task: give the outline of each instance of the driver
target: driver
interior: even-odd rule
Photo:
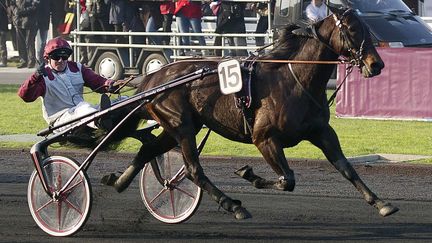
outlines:
[[[306,13],[307,18],[312,22],[317,22],[323,19],[327,16],[327,7],[324,3],[323,5],[323,0],[312,0],[310,4],[307,6],[305,11]]]
[[[68,61],[69,58],[73,51],[71,47],[67,41],[61,37],[57,37],[48,41],[44,50],[44,59],[48,64],[42,63],[38,68],[20,87],[17,94],[26,102],[34,102],[38,97],[42,97],[42,103],[43,117],[49,126],[55,126],[99,110],[98,106],[93,105],[83,100],[83,86],[89,87],[94,91],[99,93],[112,92],[117,89],[117,86],[121,81],[116,82],[112,80],[101,77],[90,69],[78,62]],[[110,107],[110,102],[107,96],[101,103],[103,109]],[[98,127],[92,122],[87,125],[95,129]],[[67,127],[63,127],[53,132],[59,132]]]

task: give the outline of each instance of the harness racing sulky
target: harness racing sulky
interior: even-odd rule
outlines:
[[[68,127],[58,132],[59,127],[50,127],[38,133],[46,138],[33,146],[31,152],[35,168],[28,185],[28,201],[31,213],[38,226],[47,233],[54,236],[69,236],[78,231],[89,217],[92,199],[90,182],[86,172],[98,152],[106,145],[127,137],[137,138],[143,144],[129,167],[120,175],[110,174],[103,177],[101,181],[122,193],[140,172],[140,192],[147,209],[158,219],[166,223],[180,223],[191,217],[199,205],[203,189],[225,210],[232,213],[236,219],[246,219],[252,217],[239,200],[232,199],[216,187],[205,174],[199,160],[199,155],[211,131],[231,140],[255,145],[277,176],[277,180],[264,179],[254,173],[252,168],[247,165],[234,172],[257,188],[293,191],[295,187],[295,178],[282,149],[295,146],[303,140],[309,141],[321,150],[329,161],[361,194],[367,202],[378,210],[381,216],[387,216],[397,212],[398,208],[382,200],[367,187],[343,154],[337,135],[329,124],[330,114],[326,90],[327,83],[336,65],[341,62],[352,67],[357,66],[364,77],[372,77],[380,74],[384,64],[372,43],[368,29],[352,9],[339,9],[329,5],[332,14],[321,21],[304,27],[289,25],[280,34],[272,50],[261,56],[251,56],[246,59],[218,58],[191,58],[165,65],[157,71],[143,77],[134,95],[111,105],[107,108],[62,125]],[[112,127],[93,147],[87,158],[81,164],[71,158],[60,156],[49,156],[47,148],[52,143],[67,140],[68,136],[94,120],[105,116],[117,117]],[[204,125],[210,130],[198,145],[195,137]],[[158,124],[138,129],[139,121],[154,119]],[[163,130],[156,136],[150,132],[159,126]]]

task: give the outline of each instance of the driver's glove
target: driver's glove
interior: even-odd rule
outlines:
[[[48,74],[45,68],[45,64],[46,65],[43,61],[38,67],[36,71],[36,72],[38,76],[44,76],[44,77],[48,76]]]
[[[107,93],[116,94],[120,93],[120,88],[119,90],[120,85],[121,84],[115,81],[114,81],[110,83],[107,91],[109,92]]]

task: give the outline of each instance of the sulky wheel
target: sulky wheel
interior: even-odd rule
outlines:
[[[153,216],[162,222],[171,224],[180,223],[185,221],[194,214],[200,203],[202,195],[202,190],[190,180],[185,177],[185,169],[182,154],[178,151],[173,149],[155,159],[160,171],[161,178],[164,180],[161,184],[155,176],[153,166],[149,163],[146,164],[142,171],[140,179],[140,190],[142,198],[146,207]]]
[[[41,229],[50,235],[55,236],[68,236],[73,234],[79,230],[84,224],[89,217],[92,202],[91,193],[91,187],[86,173],[82,171],[76,176],[65,191],[55,198],[50,197],[44,190],[40,178],[35,170],[31,175],[28,187],[28,200],[29,208],[34,220]],[[52,156],[45,159],[42,164],[46,173],[48,189],[52,192],[59,191],[79,167],[78,163],[72,159],[60,156]]]

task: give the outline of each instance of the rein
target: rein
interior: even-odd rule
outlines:
[[[334,102],[335,97],[336,98],[337,93],[341,88],[342,86],[345,82],[347,78],[351,73],[353,70],[354,65],[349,65],[347,69],[346,75],[345,76],[341,83],[340,83],[331,96],[328,100],[328,102],[327,104],[329,108]]]
[[[131,81],[135,78],[137,77],[132,75],[131,76],[121,82],[119,86],[114,92],[114,93],[118,92],[122,89]],[[105,87],[109,87],[106,85],[101,85],[95,89],[87,92],[84,92],[82,93],[83,95],[86,94],[94,93],[99,90]],[[125,91],[123,92],[127,92],[131,90],[133,90],[136,88],[132,88]],[[109,97],[111,95],[110,93]]]
[[[269,63],[277,63],[296,64],[326,64],[330,65],[339,64],[344,64],[351,63],[344,60],[330,61],[314,61],[296,60],[286,60],[268,59],[259,59],[254,62]]]
[[[340,83],[331,96],[328,100],[327,103],[328,107],[329,107],[334,103],[334,99],[336,98],[337,93],[342,87],[346,80],[353,70],[354,65],[350,64],[347,68],[347,71],[345,76],[341,83]],[[300,81],[293,71],[291,63],[288,64],[289,69],[295,80],[303,91],[313,102],[318,108],[322,109],[321,105],[317,102],[315,98],[307,91],[301,83]]]
[[[321,106],[316,100],[304,87],[301,83],[297,76],[294,72],[292,66],[290,62],[288,65],[289,69],[295,80],[302,90],[313,102],[318,108],[322,110],[322,108]]]
[[[349,64],[353,62],[344,60],[329,61],[318,61],[298,60],[290,60],[270,59],[257,59],[253,62],[270,63],[284,63],[289,64],[287,63],[298,64],[325,64],[329,65],[340,64]],[[218,61],[224,58],[202,58],[200,59],[184,59],[177,61],[176,62],[176,63],[181,62],[196,62],[211,61]],[[249,61],[249,59],[247,58],[239,58],[241,62],[242,61]]]
[[[303,91],[313,102],[317,106],[322,109],[321,105],[317,102],[313,96],[305,89],[298,78],[295,74],[292,67],[291,63],[312,64],[344,64],[348,63],[347,71],[345,77],[335,90],[331,96],[328,100],[327,104],[329,108],[333,104],[336,97],[337,93],[345,82],[347,78],[353,70],[353,66],[360,66],[360,63],[363,57],[364,46],[365,42],[365,28],[362,24],[362,41],[358,51],[354,51],[352,47],[353,43],[346,33],[344,27],[342,23],[343,18],[352,10],[348,9],[342,14],[342,18],[338,19],[335,14],[333,17],[339,30],[340,36],[343,42],[348,43],[348,50],[351,55],[351,60],[347,61],[343,60],[335,61],[302,61],[286,60],[288,61],[280,60],[268,60],[270,61],[282,63],[288,63],[289,69],[294,78]],[[316,29],[316,25],[312,25],[311,27],[313,37],[317,40],[325,45],[330,50],[337,54],[336,50],[325,41],[321,37],[318,33]]]

